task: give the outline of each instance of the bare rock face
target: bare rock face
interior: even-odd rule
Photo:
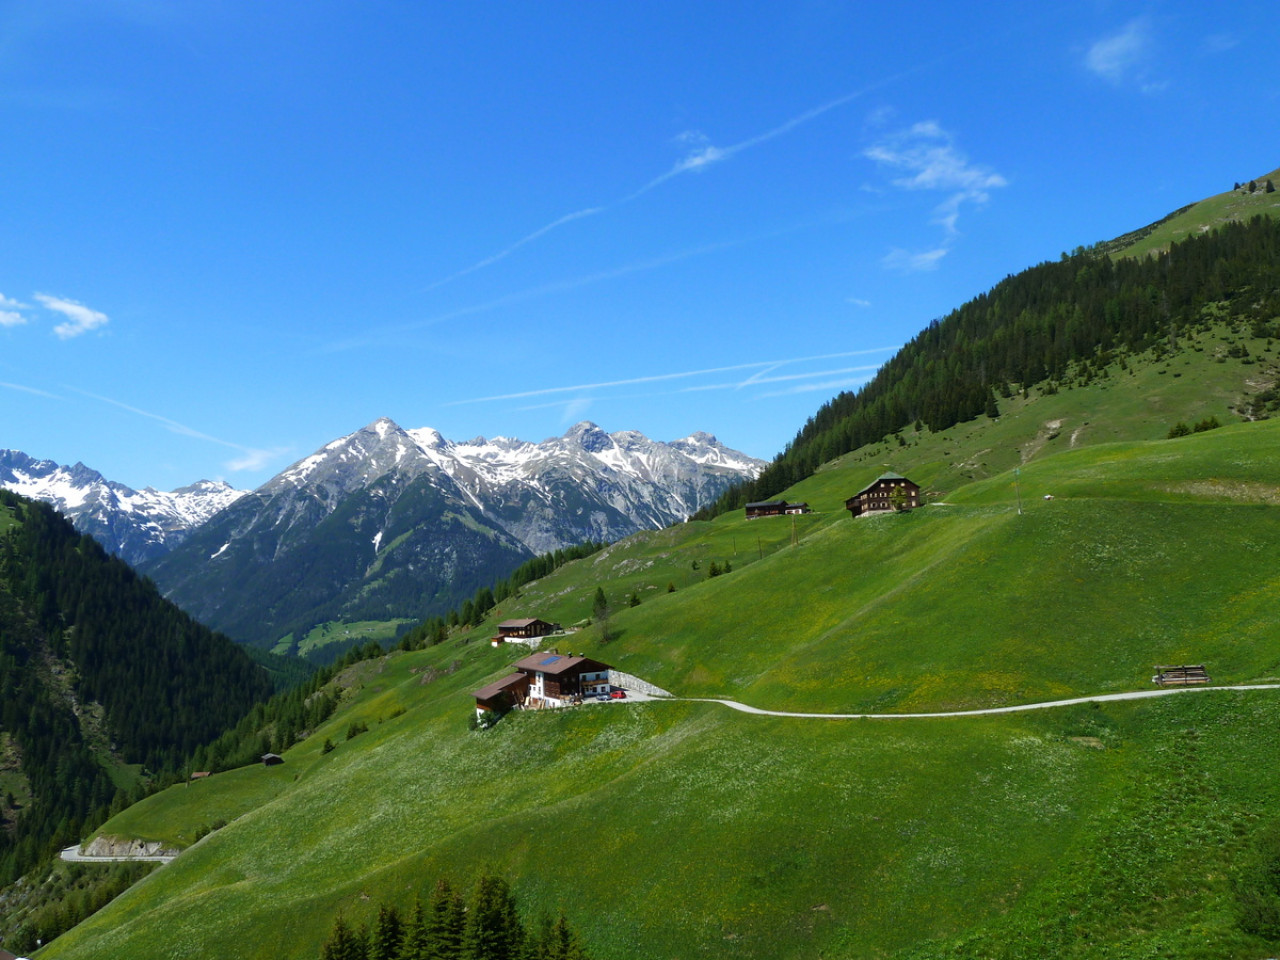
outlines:
[[[164,847],[159,841],[145,841],[104,835],[98,837],[82,848],[83,856],[106,857],[135,857],[177,856],[179,850]]]

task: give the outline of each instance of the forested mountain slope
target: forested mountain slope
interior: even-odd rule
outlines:
[[[227,638],[211,632],[159,596],[156,589],[49,507],[0,490],[0,818],[0,879],[7,882],[60,845],[78,839],[83,824],[100,819],[114,802],[120,803],[143,775],[177,767],[197,746],[214,738],[272,691],[268,675]]]
[[[817,411],[758,479],[729,490],[705,516],[771,497],[813,473],[822,463],[918,423],[935,432],[995,411],[997,399],[1048,380],[1051,387],[1069,376],[1087,381],[1115,359],[1157,346],[1175,350],[1181,333],[1210,319],[1229,316],[1255,324],[1254,336],[1270,337],[1280,303],[1280,220],[1258,217],[1184,240],[1153,257],[1113,259],[1087,250],[1022,271],[928,326],[907,344],[861,390],[840,394]]]

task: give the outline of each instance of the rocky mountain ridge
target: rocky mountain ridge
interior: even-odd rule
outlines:
[[[187,538],[194,529],[246,493],[225,482],[202,480],[166,493],[149,487],[139,491],[112,480],[79,462],[69,467],[50,460],[38,460],[18,450],[0,450],[0,487],[51,505],[70,520],[80,532],[90,534],[110,552],[135,565],[163,556]]]
[[[292,650],[311,627],[329,621],[416,619],[444,612],[533,556],[590,540],[611,540],[683,520],[734,482],[757,473],[763,464],[724,446],[708,434],[696,434],[671,444],[656,442],[633,430],[609,434],[587,421],[539,444],[502,437],[454,443],[428,427],[407,431],[383,417],[353,433],[329,443],[219,513],[170,554],[144,566],[169,597],[196,616],[242,641]]]

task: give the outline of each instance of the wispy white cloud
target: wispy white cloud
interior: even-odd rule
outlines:
[[[106,314],[92,309],[76,301],[39,293],[33,296],[47,309],[66,317],[66,321],[55,326],[53,331],[60,339],[65,340],[77,337],[106,325],[110,321]]]
[[[1233,34],[1224,32],[1210,35],[1203,40],[1203,52],[1213,55],[1224,53],[1238,46],[1240,42],[1239,38]]]
[[[251,449],[246,451],[243,456],[237,457],[225,462],[224,466],[231,472],[238,472],[259,470],[289,451],[285,448],[277,448],[272,450]]]
[[[929,250],[913,252],[897,248],[890,251],[880,262],[888,269],[909,273],[936,270],[959,234],[958,221],[962,208],[983,206],[990,200],[990,191],[1007,185],[1008,181],[1000,174],[989,167],[972,163],[956,144],[954,136],[932,119],[886,135],[862,152],[865,157],[901,174],[890,181],[893,186],[908,191],[944,191],[949,195],[934,208],[932,223],[943,228],[944,238],[941,244]]]
[[[839,97],[805,111],[764,132],[723,148],[715,147],[705,135],[697,131],[687,131],[676,138],[677,142],[691,149],[666,172],[656,177],[637,190],[623,198],[619,203],[624,203],[637,199],[662,184],[682,174],[702,171],[715,164],[729,159],[740,153],[775,139],[835,109],[860,98],[873,89],[891,81],[894,77]]]
[[[333,353],[369,346],[388,336],[452,321],[529,301],[553,294],[568,291],[637,273],[653,270],[692,258],[717,252],[760,240],[783,235],[800,228],[804,225],[796,225],[768,233],[713,243],[668,254],[579,277],[553,282],[424,318],[386,327],[372,334],[329,343],[319,348],[321,353]]]
[[[848,297],[845,302],[860,308],[870,308],[872,305],[871,301],[862,298]]]
[[[593,404],[593,397],[577,397],[565,404],[560,417],[562,425],[566,425],[580,422]]]
[[[426,287],[423,292],[429,291],[454,281],[503,260],[521,248],[560,227],[574,221],[599,214],[608,208],[602,207],[590,207],[562,216],[518,240],[504,249]]]
[[[887,269],[905,273],[927,272],[937,269],[942,259],[949,251],[949,247],[944,246],[931,250],[914,253],[899,248],[895,248],[882,258],[881,263]]]
[[[13,327],[28,323],[28,318],[17,311],[27,309],[27,305],[6,297],[0,293],[0,327]]]
[[[942,225],[949,235],[957,233],[956,224],[962,204],[982,205],[990,200],[989,191],[1007,185],[1008,180],[988,167],[971,163],[965,154],[957,148],[954,137],[934,120],[917,123],[907,129],[891,134],[865,150],[863,155],[881,165],[901,171],[906,175],[892,179],[893,185],[908,190],[948,191],[951,195],[935,209],[935,223]]]
[[[832,359],[888,353],[897,350],[896,346],[883,347],[779,360],[775,359],[756,362],[693,370],[665,373],[600,382],[540,388],[512,393],[451,401],[445,406],[451,406],[529,398],[564,393],[585,393],[590,391],[691,378],[709,375],[749,370],[775,369],[783,365]]]
[[[1119,30],[1094,42],[1085,53],[1084,62],[1086,69],[1116,86],[1134,84],[1145,93],[1157,93],[1167,88],[1168,82],[1151,76],[1156,46],[1149,17],[1137,17]]]
[[[669,180],[684,174],[703,171],[742,152],[768,142],[911,72],[906,71],[809,109],[764,132],[723,148],[714,146],[706,135],[698,131],[685,131],[674,139],[686,152],[668,171],[659,175],[632,192],[609,204],[585,208],[559,217],[494,254],[427,286],[425,290],[434,289],[499,262],[526,245],[572,222],[600,214],[638,199]]]
[[[1145,18],[1138,18],[1131,21],[1118,31],[1094,42],[1085,53],[1085,66],[1092,72],[1114,83],[1122,82],[1129,73],[1146,61],[1150,51],[1149,23]]]
[[[880,368],[878,364],[851,367],[776,376],[754,376],[742,381],[692,386],[683,388],[680,392],[701,392],[717,390],[740,390],[746,387],[827,377],[851,373],[861,373],[868,374]],[[777,396],[777,392],[764,394],[762,396]],[[776,369],[775,366],[768,369]]]
[[[96,401],[114,406],[134,414],[160,423],[170,432],[211,443],[237,451],[240,455],[223,464],[231,472],[259,469],[274,459],[289,453],[288,448],[278,448],[266,450],[251,447],[218,438],[185,425],[170,418],[141,409],[111,398],[92,393],[75,387],[64,385],[64,389],[80,394]]]
[[[64,398],[46,391],[14,383],[0,381],[0,386],[12,390],[26,393],[50,399],[61,400]]]
[[[769,392],[759,395],[761,399],[805,393],[820,392],[828,393],[863,385],[870,379],[870,375],[839,379],[817,383],[799,384],[783,390]]]

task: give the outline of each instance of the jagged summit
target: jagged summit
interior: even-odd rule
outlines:
[[[80,461],[68,468],[51,460],[37,460],[18,450],[1,450],[0,455],[0,487],[50,504],[70,519],[80,531],[91,534],[110,551],[135,564],[160,556],[184,541],[191,531],[246,493],[223,481],[202,480],[166,493],[148,486],[140,491],[108,479]]]
[[[168,595],[209,623],[251,643],[272,643],[328,619],[420,618],[438,608],[442,611],[532,555],[595,540],[611,540],[685,519],[741,478],[756,476],[764,464],[735,451],[699,443],[669,444],[653,441],[635,430],[609,434],[590,421],[577,424],[561,436],[535,443],[504,437],[453,442],[431,427],[405,429],[385,417],[333,441],[287,468],[148,570]]]

